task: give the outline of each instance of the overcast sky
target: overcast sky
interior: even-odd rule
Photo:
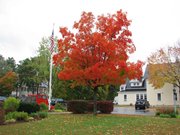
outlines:
[[[135,53],[131,57],[131,61],[141,60],[145,61],[148,56],[154,51],[158,49],[169,45],[173,45],[176,41],[180,39],[180,0],[0,0],[0,54],[4,56],[5,58],[9,57],[13,57],[17,62],[26,58],[32,57],[36,55],[36,51],[38,48],[42,37],[46,37],[50,36],[52,31],[53,23],[55,23],[55,36],[59,35],[58,31],[60,26],[66,26],[71,29],[74,22],[75,21],[79,20],[81,15],[82,11],[91,11],[95,16],[110,13],[114,13],[120,9],[128,13],[127,16],[132,22],[130,29],[133,35],[132,38],[137,49]]]

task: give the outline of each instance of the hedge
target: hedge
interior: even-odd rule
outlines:
[[[77,113],[92,113],[93,111],[94,102],[92,101],[79,100],[75,100],[73,101],[69,101],[67,106],[67,110],[76,114]],[[112,112],[113,110],[113,105],[112,101],[97,101],[97,111],[101,111],[99,112],[102,113],[108,114]]]

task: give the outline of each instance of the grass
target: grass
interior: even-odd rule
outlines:
[[[164,118],[144,116],[134,116],[112,115],[99,115],[95,117],[91,115],[85,114],[86,115],[60,114],[51,114],[48,118],[38,121],[29,122],[13,124],[0,126],[0,135],[41,135],[39,134],[46,135],[179,135],[180,133],[180,119],[168,118]]]

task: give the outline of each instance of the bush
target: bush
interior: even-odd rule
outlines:
[[[23,121],[27,120],[28,116],[29,115],[25,112],[12,112],[8,113],[5,117],[6,121],[9,120],[14,119],[18,121],[20,121],[25,120]]]
[[[83,100],[75,100],[73,101],[69,101],[67,106],[67,110],[74,113],[75,114],[77,114],[86,113],[87,111],[88,102]]]
[[[98,105],[96,106],[98,106],[98,110],[102,113],[109,114],[113,111],[113,105],[112,101],[98,101]]]
[[[3,107],[5,109],[6,113],[11,112],[17,111],[18,107],[19,109],[20,100],[13,97],[11,97],[7,98],[4,102]]]
[[[170,118],[172,117],[168,114],[160,114],[159,116],[162,118]]]
[[[58,110],[64,110],[62,111],[66,110],[66,109],[65,105],[58,103],[55,104],[55,109]]]
[[[4,123],[5,119],[5,114],[4,109],[0,108],[0,125]]]
[[[8,119],[10,120],[6,120],[5,123],[6,124],[11,123],[15,123],[17,121],[14,119]]]
[[[34,118],[35,119],[39,119],[39,114],[37,113],[33,113],[29,114],[29,116]]]
[[[38,106],[40,106],[40,111],[48,111],[48,106],[44,103],[42,103]]]
[[[48,113],[46,112],[38,112],[38,116],[41,118],[45,118],[48,117]]]
[[[9,112],[9,113],[5,115],[5,120],[8,121],[6,120],[16,119],[15,114],[18,112]]]
[[[156,108],[156,114],[167,114],[171,115],[174,114],[174,108],[172,107],[158,107],[160,108]],[[176,114],[178,114],[178,111],[176,111]]]
[[[26,121],[28,118],[28,113],[24,112],[18,112],[14,115],[16,116],[16,120],[19,121]]]
[[[21,102],[19,107],[18,110],[20,112],[27,112],[29,114],[39,111],[40,111],[40,106],[36,103],[29,103]]]
[[[158,112],[160,114],[170,114],[174,112],[174,109],[171,107],[158,107],[160,108],[156,108],[156,112]]]

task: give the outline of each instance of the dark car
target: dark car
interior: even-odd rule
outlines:
[[[139,109],[145,109],[150,107],[149,101],[142,99],[138,100],[137,100],[135,104],[135,108],[136,110]]]

